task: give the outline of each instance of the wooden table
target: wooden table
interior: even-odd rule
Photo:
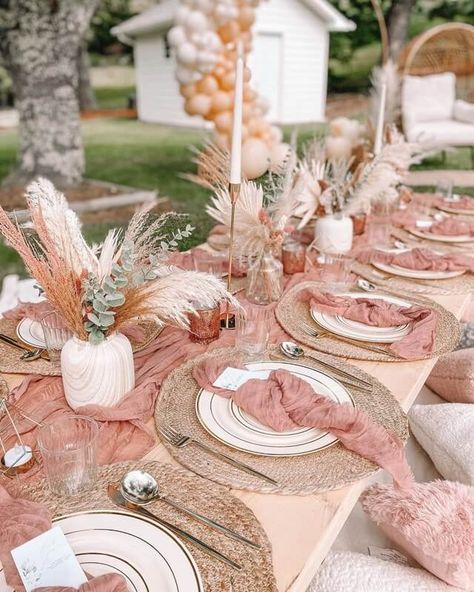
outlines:
[[[280,592],[304,592],[346,521],[366,484],[364,480],[340,490],[311,496],[294,496],[272,495],[235,490],[232,492],[251,508],[265,529],[273,547],[274,570]],[[392,363],[352,361],[358,366],[378,379],[390,389],[405,411],[411,407],[436,361],[432,359],[427,361]],[[434,296],[431,298],[460,318],[471,300],[471,295]],[[176,464],[163,445],[159,442],[154,449],[147,455],[146,459]],[[11,386],[19,384],[23,377],[9,374],[8,379]]]

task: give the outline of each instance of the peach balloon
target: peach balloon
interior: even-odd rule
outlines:
[[[243,104],[242,115],[242,119],[244,122],[248,122],[251,118],[253,113],[253,106],[248,102],[244,102]]]
[[[206,115],[209,111],[211,107],[211,99],[209,96],[202,94],[197,94],[192,97],[186,101],[186,106],[187,112],[191,115],[198,115],[202,116]]]
[[[270,134],[272,139],[274,143],[279,143],[282,141],[283,137],[283,133],[281,129],[279,127],[275,126],[271,126],[270,129]]]
[[[254,138],[249,138],[242,144],[242,171],[245,177],[249,179],[254,179],[259,177],[265,173],[268,169],[270,160],[270,152],[266,144],[262,140]]]
[[[211,100],[212,109],[217,112],[229,110],[232,108],[232,102],[230,93],[218,90],[212,95]]]
[[[235,73],[231,72],[222,77],[220,83],[221,88],[225,90],[229,91],[234,89],[235,81]]]
[[[250,68],[246,67],[245,66],[244,73],[244,82],[248,82],[247,83],[251,80],[252,74]]]
[[[255,21],[255,12],[251,7],[247,6],[241,6],[240,13],[238,19],[242,31],[248,31],[251,27]]]
[[[219,133],[215,134],[214,140],[217,146],[223,150],[228,150],[229,148],[229,139],[227,135],[225,134],[224,134]]]
[[[224,111],[217,114],[214,120],[216,128],[219,132],[224,133],[228,133],[232,130],[233,115],[231,111]]]
[[[238,23],[234,21],[230,21],[219,28],[217,32],[224,43],[230,43],[234,41],[239,37],[240,33],[240,27]]]
[[[212,95],[219,89],[219,85],[215,77],[210,75],[207,75],[201,80],[196,84],[196,89],[201,92],[207,95]]]
[[[180,91],[181,95],[185,98],[190,98],[196,94],[196,85],[194,84],[187,84],[185,85],[180,85]]]
[[[250,102],[256,99],[256,93],[247,85],[248,86],[244,86],[243,96],[244,100],[245,101]]]

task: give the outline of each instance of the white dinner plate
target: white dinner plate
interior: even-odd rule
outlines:
[[[358,340],[376,343],[393,343],[400,340],[410,332],[410,327],[409,323],[398,326],[386,327],[375,327],[360,322],[347,319],[338,314],[332,315],[318,311],[315,307],[310,312],[313,319],[322,327],[330,332],[340,336]],[[404,307],[410,307],[410,303],[402,299],[390,296],[375,294],[365,294],[345,293],[340,296],[355,298],[361,298],[378,299]]]
[[[38,321],[27,318],[23,318],[18,324],[16,329],[16,333],[20,340],[29,345],[36,348],[46,348],[43,331],[40,322]]]
[[[424,232],[416,229],[410,228],[405,229],[413,235],[428,240],[449,243],[459,243],[474,242],[474,237],[467,235],[454,236],[446,235],[441,235],[428,232]]]
[[[379,262],[372,262],[373,267],[385,272],[403,277],[415,279],[424,279],[428,280],[447,279],[457,277],[465,273],[465,270],[451,271],[416,270],[415,270],[392,264],[387,264]],[[392,253],[400,253],[407,252],[411,249],[380,249],[381,252]]]
[[[110,573],[119,573],[126,579],[129,592],[203,592],[204,588],[197,568],[192,557],[186,548],[176,536],[166,529],[143,517],[117,511],[99,510],[74,514],[57,518],[52,522],[60,526],[80,563],[86,573],[94,577]],[[3,569],[0,578],[0,584],[4,583]],[[1,585],[0,590],[9,589]]]
[[[253,417],[242,410],[232,401],[202,388],[196,399],[196,410],[197,416],[203,427],[215,438],[233,448],[254,454],[277,457],[297,456],[316,452],[336,443],[338,439],[328,431],[319,429],[302,427],[291,431],[277,432],[259,422]],[[321,371],[297,363],[281,361],[275,362],[250,362],[246,366],[249,370],[261,372],[262,379],[267,377],[272,370],[281,369],[287,370],[309,383],[317,393],[339,403],[348,403],[354,406],[352,397],[342,384]]]
[[[454,207],[445,206],[437,205],[437,209],[446,213],[458,215],[462,215],[473,216],[474,214],[474,209],[457,209]],[[473,198],[473,202],[474,204],[474,200]],[[450,203],[454,203],[456,202],[452,202]]]

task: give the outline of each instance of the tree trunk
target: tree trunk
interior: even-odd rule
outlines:
[[[393,0],[388,16],[388,26],[390,46],[390,52],[392,59],[396,62],[401,51],[407,40],[411,15],[416,0]]]
[[[94,90],[91,83],[90,74],[90,61],[87,49],[87,44],[83,43],[79,51],[77,60],[78,76],[78,82],[77,93],[80,111],[92,110],[97,108],[97,105]]]
[[[12,79],[15,96],[15,105],[19,113],[19,141],[16,167],[7,178],[6,183],[22,184],[41,174],[61,186],[80,182],[84,172],[84,155],[81,140],[79,110],[77,95],[78,79],[77,56],[90,21],[99,0],[10,0],[7,9],[0,10],[0,50]]]

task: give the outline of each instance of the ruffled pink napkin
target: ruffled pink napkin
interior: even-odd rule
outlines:
[[[403,444],[397,436],[376,423],[364,412],[346,404],[338,404],[315,392],[309,384],[298,377],[284,370],[273,370],[267,380],[252,379],[245,383],[236,391],[221,389],[212,386],[217,377],[230,365],[235,368],[235,364],[213,358],[207,358],[193,369],[193,376],[199,386],[233,400],[239,407],[262,423],[279,432],[290,430],[301,426],[318,428],[328,430],[337,437],[346,448],[375,463],[389,472],[398,486],[410,485],[414,477],[406,460]]]
[[[421,248],[415,248],[408,251],[397,253],[390,253],[377,250],[363,250],[357,254],[357,259],[362,263],[380,263],[399,266],[407,269],[418,270],[443,271],[468,271],[474,274],[474,258],[460,253],[439,254],[429,249]]]
[[[50,529],[52,525],[50,511],[43,505],[35,502],[13,497],[0,485],[0,560],[4,569],[6,582],[18,592],[24,592],[24,587],[11,555],[11,550]],[[79,588],[80,592],[127,592],[127,586],[123,577],[117,574],[110,574],[92,580]],[[44,587],[37,590],[43,592],[75,592],[73,588],[55,587]]]
[[[471,236],[474,235],[474,222],[461,220],[449,217],[439,222],[434,222],[430,228],[425,231],[429,233],[450,236],[462,236],[467,235]]]
[[[470,197],[466,195],[467,196],[462,196],[460,200],[456,201],[452,201],[438,200],[437,204],[443,207],[460,210],[474,210],[474,198]]]
[[[377,327],[387,327],[403,325],[407,323],[411,323],[411,331],[401,340],[390,345],[390,350],[401,358],[408,359],[415,359],[426,356],[433,351],[435,344],[435,334],[437,323],[437,314],[433,309],[416,305],[405,308],[385,301],[381,299],[353,298],[335,295],[308,288],[300,293],[299,298],[304,301],[309,299],[311,308],[314,308],[321,312],[333,315],[339,314],[348,319]]]

